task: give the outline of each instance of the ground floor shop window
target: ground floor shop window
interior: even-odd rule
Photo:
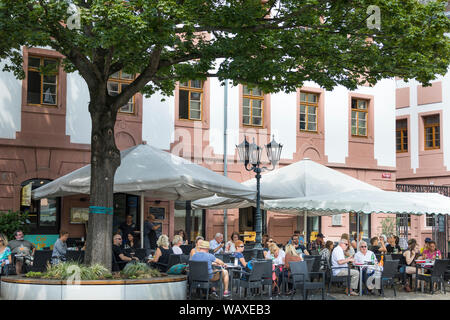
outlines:
[[[180,230],[184,230],[187,235],[189,239],[188,240],[193,242],[197,236],[201,236],[205,237],[205,227],[206,219],[205,221],[206,210],[198,209],[194,210],[190,209],[190,201],[175,201],[174,224],[174,228],[175,232]]]
[[[60,198],[45,198],[37,200],[33,200],[31,197],[31,191],[50,182],[52,180],[42,179],[31,179],[23,182],[21,185],[21,204],[20,211],[28,214],[29,224],[30,227],[29,234],[55,234],[59,232],[60,208]]]
[[[254,207],[250,207],[246,208],[240,208],[239,211],[239,233],[243,235],[245,231],[256,231],[255,227],[256,219],[256,208]],[[262,234],[268,233],[267,232],[267,219],[266,212],[265,210],[261,210],[262,224]]]
[[[369,214],[359,214],[359,232],[364,234],[363,235],[364,240],[366,238],[370,239],[371,235],[370,233],[370,229],[371,225],[370,220],[371,215]],[[356,213],[350,213],[349,216],[350,222],[350,226],[349,233],[353,239],[354,234],[357,233],[357,217]]]
[[[140,213],[139,211],[140,205],[138,196],[130,195],[122,193],[114,194],[114,208],[113,225],[113,229],[114,233],[116,232],[120,232],[119,227],[121,224],[126,222],[126,216],[130,214],[133,218],[132,220],[136,227],[136,230],[140,230]]]

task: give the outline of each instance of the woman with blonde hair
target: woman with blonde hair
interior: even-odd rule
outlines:
[[[190,253],[190,257],[191,257],[196,253],[200,252],[199,249],[199,245],[200,241],[204,240],[204,237],[202,236],[197,236],[195,240],[195,247],[191,249]]]
[[[180,247],[183,243],[183,238],[181,235],[177,234],[176,234],[173,239],[172,242],[172,250],[174,254],[178,254],[180,255],[184,253]]]
[[[169,239],[167,235],[163,234],[158,238],[157,245],[158,246],[155,252],[153,259],[149,260],[148,259],[148,263],[157,263],[165,265],[167,265],[169,260],[169,256],[174,252],[169,248]],[[164,267],[160,265],[155,265],[156,267],[162,271],[166,271]]]
[[[285,262],[285,252],[274,243],[271,243],[269,246],[270,253],[273,258],[273,264],[278,265],[283,265]]]
[[[289,269],[290,268],[289,265],[290,262],[303,261],[302,257],[300,256],[296,250],[294,245],[292,244],[288,244],[285,248],[285,269]]]
[[[7,238],[4,234],[0,234],[0,274],[2,274],[2,272],[6,265],[11,264],[12,262],[11,255],[11,251],[9,247],[8,246],[8,242]]]

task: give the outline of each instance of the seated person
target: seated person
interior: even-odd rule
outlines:
[[[402,274],[402,281],[404,288],[405,292],[409,292],[411,291],[412,283],[410,286],[408,283],[406,275],[409,274],[413,276],[411,277],[415,277],[416,271],[415,265],[415,261],[420,257],[420,249],[415,239],[410,239],[408,242],[408,248],[403,254],[404,257],[406,262],[406,266],[399,269]],[[414,282],[413,280],[410,281]]]
[[[272,259],[272,257],[270,253],[269,246],[270,244],[275,243],[273,239],[270,237],[269,236],[265,242],[264,241],[263,254],[265,259]]]
[[[235,242],[239,240],[239,233],[237,232],[233,232],[231,236],[231,237],[230,241],[227,242],[225,246],[225,252],[228,253],[233,253],[236,251]]]
[[[16,273],[17,275],[21,274],[24,263],[28,265],[32,265],[32,261],[35,251],[35,247],[33,243],[24,239],[24,234],[22,230],[17,230],[14,234],[16,240],[9,241],[8,245],[15,260]]]
[[[192,261],[205,261],[208,263],[208,267],[209,279],[212,281],[218,281],[220,277],[220,273],[213,273],[212,265],[227,266],[222,260],[218,259],[212,254],[209,253],[210,245],[209,241],[200,240],[198,247],[199,252],[195,253],[191,258]],[[229,279],[228,272],[225,268],[221,270],[224,289],[223,297],[229,297],[230,293],[228,290]]]
[[[210,244],[210,249],[213,250],[213,254],[220,254],[224,252],[224,247],[223,236],[221,233],[217,233],[215,236],[215,238],[209,242]]]
[[[428,243],[428,249],[423,250],[422,257],[422,258],[430,260],[442,259],[442,255],[440,251],[436,249],[436,245],[435,241],[431,240]]]
[[[7,265],[12,264],[11,251],[8,245],[7,237],[3,234],[0,234],[0,275],[2,274],[6,274],[9,272],[7,271],[3,271],[7,269]]]
[[[292,238],[291,244],[294,245],[296,252],[301,255],[309,255],[309,252],[307,251],[305,246],[299,243],[299,236],[294,234]]]
[[[191,249],[190,253],[190,257],[192,257],[195,253],[200,252],[198,246],[199,246],[199,242],[205,239],[201,236],[197,236],[195,240],[195,247]]]
[[[323,249],[325,245],[324,240],[324,236],[322,233],[318,233],[315,240],[309,243],[308,246],[308,250],[309,254],[319,254],[322,249]]]
[[[401,249],[397,242],[396,244],[396,239],[394,235],[392,234],[390,234],[387,239],[388,243],[386,246],[386,252],[390,254],[394,253],[398,253],[401,252]]]
[[[344,251],[345,257],[353,257],[355,253],[355,251],[351,245],[347,245],[349,246]],[[349,234],[345,233],[344,232],[341,236],[341,240],[343,239],[347,240],[348,244],[350,241]],[[336,247],[340,245],[338,244],[337,244]]]
[[[153,258],[148,260],[147,263],[153,264],[153,266],[159,269],[159,270],[163,272],[167,271],[167,267],[169,260],[170,255],[174,253],[173,252],[169,247],[169,239],[167,235],[163,234],[164,235],[161,235],[157,241],[157,246],[158,246],[153,257]]]
[[[181,248],[180,247],[183,243],[183,239],[181,235],[177,234],[176,234],[173,239],[172,242],[172,249],[173,253],[179,255],[183,254],[183,252]]]
[[[69,233],[65,231],[61,230],[60,232],[60,236],[56,241],[53,247],[53,253],[52,251],[51,261],[52,265],[56,265],[60,263],[62,261],[66,261],[67,246],[66,242],[69,236]]]
[[[113,244],[112,248],[114,257],[112,269],[112,271],[121,271],[125,266],[127,262],[133,261],[133,260],[137,261],[140,260],[136,257],[130,258],[132,257],[127,256],[122,247],[122,236],[119,234],[115,234],[113,237]]]
[[[245,259],[243,254],[244,248],[244,243],[240,240],[238,240],[234,243],[235,247],[235,251],[232,255],[236,258],[234,259],[238,259],[238,265],[244,268],[247,266],[247,263]]]
[[[129,254],[135,254],[137,248],[138,250],[139,246],[139,243],[135,236],[131,233],[128,233],[127,236],[128,242],[123,245],[123,249]]]
[[[332,251],[331,263],[332,271],[334,276],[347,276],[349,270],[347,269],[348,265],[348,262],[352,262],[354,261],[353,257],[346,258],[344,252],[348,248],[349,244],[348,239],[341,239],[338,246]],[[350,269],[351,283],[351,287],[349,292],[346,292],[353,296],[358,296],[357,292],[352,291],[358,289],[359,279],[359,271],[354,269]]]
[[[384,253],[387,251],[383,241],[384,241],[382,237],[378,238],[379,237],[372,237],[370,241],[371,245],[369,246],[369,250],[373,252],[375,254],[379,254]]]
[[[296,249],[294,244],[295,242],[294,238],[292,244],[287,244],[285,248],[285,263],[284,265],[285,269],[289,269],[290,268],[289,264],[290,262],[303,261],[302,257],[300,255]]]
[[[278,265],[284,265],[285,261],[285,252],[274,243],[271,243],[269,246],[270,253],[273,264]]]
[[[364,241],[359,241],[359,251],[355,254],[354,258],[354,262],[359,264],[363,264],[368,263],[373,261],[375,266],[364,267],[362,271],[363,273],[362,277],[364,282],[366,282],[367,289],[372,293],[373,288],[371,276],[375,276],[375,285],[376,289],[380,289],[380,279],[381,273],[374,274],[378,269],[378,262],[376,257],[374,253],[367,249],[367,243]]]
[[[325,245],[325,248],[320,252],[321,258],[321,270],[325,270],[327,265],[327,262],[325,261],[329,261],[331,254],[332,250],[333,252],[334,245],[333,241],[328,240]]]
[[[426,239],[425,237],[424,243],[424,247],[420,249],[420,254],[423,254],[423,251],[428,249],[428,245],[431,240],[431,238],[427,237]]]

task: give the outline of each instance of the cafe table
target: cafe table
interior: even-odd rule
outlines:
[[[362,296],[363,288],[364,284],[363,283],[363,269],[372,266],[374,266],[374,264],[366,262],[364,263],[353,263],[353,265],[359,268],[359,287],[360,285],[359,295]]]
[[[232,295],[233,291],[233,281],[234,273],[236,273],[242,270],[242,268],[238,263],[237,265],[233,263],[226,263],[226,268],[229,272],[229,290],[231,293],[231,297]]]
[[[426,260],[416,260],[416,274],[415,287],[417,290],[417,281],[418,283],[417,277],[419,270],[419,269],[423,269],[423,272],[425,272],[425,270],[429,270],[431,274],[434,264],[434,260],[424,259]],[[421,289],[422,293],[424,292],[424,288],[423,281],[421,281]]]

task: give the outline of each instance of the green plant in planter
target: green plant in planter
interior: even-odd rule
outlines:
[[[128,263],[121,272],[122,277],[126,277],[131,279],[138,278],[142,278],[157,277],[161,275],[159,271],[155,269],[150,268],[147,264],[139,262],[137,263]]]
[[[26,277],[31,278],[40,278],[44,275],[43,274],[42,272],[30,272],[32,271],[28,272],[29,273],[25,274]]]
[[[29,228],[27,220],[28,218],[28,214],[17,211],[14,212],[10,210],[7,212],[0,212],[0,232],[6,235],[9,240],[14,239],[13,235],[16,230],[21,229],[27,234]]]

